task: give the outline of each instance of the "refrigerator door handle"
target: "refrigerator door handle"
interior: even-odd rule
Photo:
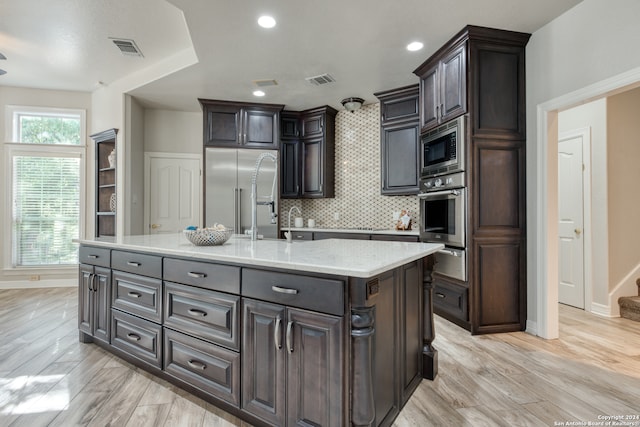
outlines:
[[[241,201],[242,197],[242,188],[236,188],[236,222],[235,233],[238,234],[242,234],[244,230],[241,230],[242,222],[242,205]]]

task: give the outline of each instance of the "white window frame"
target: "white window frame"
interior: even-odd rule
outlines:
[[[86,210],[86,151],[87,147],[86,124],[86,111],[79,109],[16,106],[8,105],[5,110],[5,143],[4,151],[5,165],[4,170],[5,192],[4,214],[6,219],[3,225],[4,245],[3,273],[9,275],[22,275],[29,271],[43,271],[54,272],[75,271],[78,267],[73,265],[19,266],[12,266],[13,251],[12,238],[13,198],[13,157],[18,156],[32,156],[53,157],[61,155],[80,159],[79,232],[79,239],[84,237]],[[17,141],[17,119],[19,114],[26,114],[60,116],[80,116],[80,123],[81,143],[77,145],[51,144],[41,144],[21,143]]]

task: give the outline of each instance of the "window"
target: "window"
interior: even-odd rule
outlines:
[[[10,212],[11,224],[10,261],[11,267],[20,268],[72,265],[77,264],[77,245],[72,241],[80,237],[84,187],[84,111],[49,109],[33,109],[26,107],[9,107],[11,111],[12,135],[13,142],[7,144],[8,175],[7,180],[10,184]]]

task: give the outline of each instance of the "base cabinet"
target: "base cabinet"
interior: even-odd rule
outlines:
[[[333,426],[343,425],[343,413],[344,397],[342,385],[343,369],[342,318],[244,298],[243,303],[243,313],[245,328],[242,353],[243,377],[243,409],[268,422],[277,425],[310,425]]]
[[[110,269],[85,264],[81,264],[79,268],[79,314],[78,318],[79,330],[85,334],[85,341],[90,342],[92,338],[100,340],[106,343],[110,342],[110,324],[111,320],[110,311],[110,299],[111,273]]]

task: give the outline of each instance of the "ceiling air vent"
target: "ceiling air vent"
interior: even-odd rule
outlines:
[[[317,75],[319,76],[309,77],[305,79],[305,80],[312,84],[317,86],[335,82],[335,80],[331,75],[327,74]]]
[[[272,79],[267,79],[265,80],[254,80],[253,83],[258,87],[265,87],[274,86],[278,85],[277,81]]]
[[[122,54],[129,56],[135,56],[144,57],[144,56],[134,41],[129,39],[122,39],[110,38],[113,42],[120,50]]]

